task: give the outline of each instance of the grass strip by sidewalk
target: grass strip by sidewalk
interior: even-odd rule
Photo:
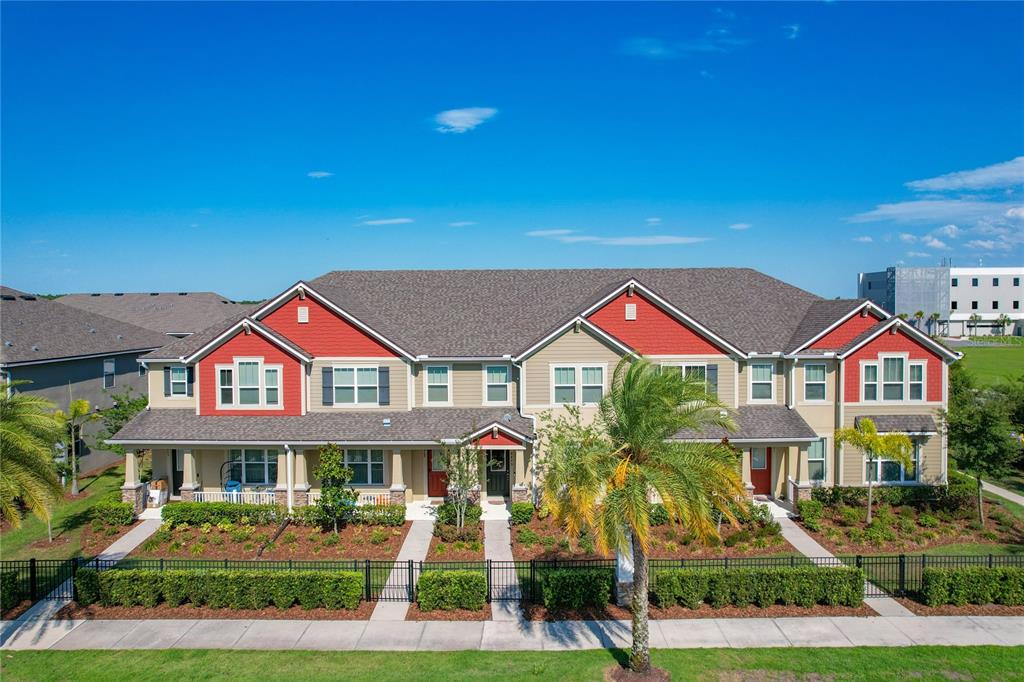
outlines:
[[[620,650],[549,652],[351,652],[180,650],[140,651],[85,650],[81,651],[5,651],[0,658],[0,674],[6,682],[74,679],[78,681],[121,679],[173,680],[228,679],[293,680],[296,675],[306,680],[372,679],[376,682],[419,680],[601,680],[605,669],[625,659],[627,652]],[[998,647],[924,647],[890,648],[854,648],[692,649],[654,650],[652,657],[654,665],[668,669],[675,680],[852,680],[1024,680],[1024,648]]]

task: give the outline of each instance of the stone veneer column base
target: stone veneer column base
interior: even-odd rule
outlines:
[[[794,499],[790,501],[794,506],[800,501],[810,500],[812,495],[813,488],[810,486],[793,486],[793,493]]]
[[[145,506],[146,486],[141,483],[135,486],[125,486],[121,488],[121,498],[123,502],[131,503],[133,506],[133,512],[136,517],[141,514]]]
[[[753,500],[754,496],[754,486],[751,484],[745,484],[746,497],[748,501]]]
[[[194,502],[196,489],[182,487],[180,490],[181,501],[186,502]]]
[[[530,500],[529,489],[524,486],[514,486],[511,493],[511,500],[513,503],[520,502],[529,502]]]
[[[283,507],[287,507],[288,497],[287,490],[280,490],[274,489],[274,495],[275,505]]]
[[[406,502],[406,485],[393,485],[389,491],[389,504],[396,505],[404,505]]]
[[[295,490],[293,496],[293,504],[295,507],[302,506],[308,506],[309,502],[308,495],[308,491],[302,490]]]

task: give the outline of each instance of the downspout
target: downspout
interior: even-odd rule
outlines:
[[[531,420],[536,435],[536,416],[527,414],[523,411],[525,391],[525,372],[522,363],[511,362],[519,371],[519,381],[517,382],[518,404],[518,409],[523,416]],[[538,503],[537,486],[536,443],[535,439],[531,450],[531,458],[530,462],[531,476],[531,494],[535,507]]]
[[[294,501],[294,486],[293,482],[294,460],[294,452],[287,443],[284,446],[286,453],[286,481],[287,489],[286,493],[287,499],[287,510],[289,514],[293,511]]]

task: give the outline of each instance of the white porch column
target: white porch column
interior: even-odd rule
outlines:
[[[526,464],[525,449],[519,448],[510,451],[512,462],[510,462],[510,466],[513,473],[511,491],[511,498],[512,502],[529,501],[529,490],[526,481]]]
[[[286,484],[287,488],[286,503],[288,512],[292,512],[294,505],[294,475],[293,477],[295,459],[293,451],[287,443],[284,446],[286,454]]]
[[[128,450],[125,454],[125,477],[124,488],[133,488],[141,483],[137,458],[135,453]]]
[[[400,449],[393,449],[391,455],[391,474],[390,497],[389,502],[392,504],[405,504],[407,487],[404,481],[404,476],[402,452]]]
[[[180,489],[182,501],[194,501],[195,497],[194,493],[201,488],[198,477],[198,468],[194,450],[190,448],[181,450],[183,466],[183,481]]]

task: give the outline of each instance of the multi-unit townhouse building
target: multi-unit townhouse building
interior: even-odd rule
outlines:
[[[173,499],[258,501],[293,506],[311,503],[318,496],[317,449],[328,441],[342,446],[363,499],[410,503],[445,496],[445,475],[436,455],[443,442],[470,442],[482,449],[483,497],[531,499],[542,471],[537,418],[573,405],[591,419],[621,358],[642,355],[666,369],[698,377],[735,413],[738,430],[675,434],[677,439],[728,440],[742,450],[742,476],[751,494],[797,499],[815,486],[863,485],[870,479],[892,485],[936,484],[946,481],[946,448],[937,413],[947,402],[947,369],[959,355],[867,300],[826,300],[751,269],[714,269],[402,271],[340,271],[294,285],[258,307],[143,356],[149,375],[150,408],[125,426],[114,440],[128,448],[124,498],[142,504],[136,452],[152,450],[153,477],[169,479]],[[914,441],[914,466],[882,461],[868,465],[862,452],[835,444],[834,431],[870,416],[881,431],[905,431]]]

